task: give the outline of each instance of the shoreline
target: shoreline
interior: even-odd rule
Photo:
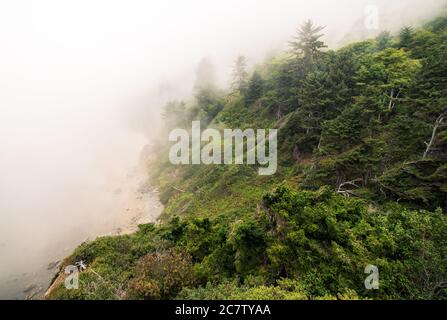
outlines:
[[[128,222],[123,224],[112,231],[105,234],[99,235],[92,239],[87,239],[78,245],[78,246],[83,243],[93,241],[98,238],[112,236],[120,236],[135,233],[138,229],[138,225],[150,223],[157,223],[159,217],[163,209],[163,207],[158,198],[158,192],[156,188],[150,188],[146,191],[139,191],[135,198],[139,200],[137,206],[133,208],[129,208],[126,212],[132,212],[132,214],[127,214],[124,218],[128,220]],[[62,269],[64,266],[63,262],[69,256],[67,255],[62,260],[58,261],[54,268],[55,272],[53,277],[49,283],[46,290],[42,290],[39,294],[30,299],[45,299],[52,291],[56,287],[65,280],[66,275]]]
[[[163,210],[163,206],[159,199],[158,190],[154,187],[147,184],[147,174],[142,164],[135,167],[127,177],[125,182],[120,185],[121,186],[113,191],[114,196],[121,198],[121,203],[125,205],[122,208],[122,213],[107,223],[108,229],[106,232],[98,233],[93,237],[89,237],[74,247],[71,252],[83,243],[93,241],[98,238],[110,236],[117,236],[131,234],[138,230],[138,225],[157,222]],[[48,283],[47,287],[29,299],[45,299],[58,284],[64,281],[66,275],[62,271],[64,260],[72,253],[68,253],[58,261],[50,262],[48,266],[52,265],[53,276]],[[145,159],[142,163],[149,161]]]
[[[82,243],[89,242],[101,237],[126,235],[138,231],[138,225],[157,222],[163,210],[163,206],[159,200],[159,194],[156,188],[148,184],[147,165],[152,160],[147,146],[141,152],[139,164],[129,170],[125,177],[107,187],[106,198],[108,205],[98,219],[90,226],[86,225],[82,233],[72,232],[68,234],[61,234],[60,238],[49,243],[42,260],[31,272],[12,276],[5,284],[9,286],[16,292],[6,299],[43,300],[60,278],[66,279],[62,270],[65,259]]]

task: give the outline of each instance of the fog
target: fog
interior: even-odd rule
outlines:
[[[445,6],[446,0],[401,0],[397,1],[331,0],[235,0],[217,1],[195,0],[134,1],[114,0],[28,0],[0,1],[0,298],[20,298],[24,287],[32,281],[47,284],[51,275],[46,273],[38,280],[33,278],[50,262],[64,257],[85,238],[108,232],[108,221],[126,213],[126,204],[116,194],[115,190],[125,184],[138,162],[142,148],[154,138],[160,125],[159,111],[165,100],[188,98],[194,83],[194,70],[202,58],[207,57],[216,68],[219,83],[223,88],[229,84],[232,64],[236,56],[244,54],[248,59],[251,67],[269,57],[285,50],[298,25],[308,18],[327,27],[325,39],[331,47],[341,46],[348,39],[370,36],[385,29],[395,31],[403,25],[422,23]],[[367,5],[376,5],[379,11],[379,29],[366,32],[362,23]]]

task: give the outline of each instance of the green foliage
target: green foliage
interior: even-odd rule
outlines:
[[[336,51],[322,51],[321,28],[308,22],[299,29],[297,38],[291,43],[293,55],[281,55],[262,65],[249,77],[245,70],[246,62],[242,57],[236,61],[234,90],[226,96],[213,85],[213,68],[204,60],[198,70],[194,103],[169,102],[164,111],[166,127],[187,127],[193,118],[218,128],[279,128],[278,146],[280,164],[276,176],[259,177],[254,166],[173,166],[167,162],[165,148],[150,169],[152,183],[157,185],[165,208],[159,225],[143,225],[134,235],[102,238],[82,245],[64,263],[71,264],[83,260],[89,267],[80,274],[81,290],[67,291],[59,284],[49,298],[78,299],[107,299],[126,298],[151,299],[446,299],[447,270],[447,129],[441,122],[432,140],[432,151],[422,160],[436,121],[447,107],[447,18],[443,16],[419,29],[403,28],[397,38],[386,32],[377,38],[355,43]],[[364,287],[366,265],[376,265],[380,272],[380,289],[371,292]]]
[[[434,209],[438,207],[447,209],[447,164],[443,162],[431,160],[424,160],[403,164],[386,171],[379,179],[383,192],[396,199],[410,203],[416,203]]]
[[[178,299],[195,300],[282,300],[307,300],[311,299],[318,300],[359,300],[358,296],[354,291],[350,290],[334,296],[309,297],[302,284],[296,280],[283,279],[278,281],[277,285],[273,286],[261,285],[253,285],[249,283],[239,284],[235,281],[229,281],[217,284],[208,283],[205,287],[192,288],[186,288],[179,294]]]
[[[320,39],[324,34],[319,33],[325,28],[320,26],[315,26],[311,20],[307,20],[297,31],[297,35],[294,40],[289,43],[292,49],[292,53],[298,58],[303,58],[306,63],[313,63],[320,53],[320,49],[327,47]]]
[[[264,81],[261,76],[258,72],[255,72],[251,78],[249,82],[245,100],[246,105],[250,105],[256,102],[262,95],[264,91]]]
[[[361,64],[357,76],[357,81],[362,94],[357,97],[357,103],[365,108],[367,112],[379,114],[387,111],[389,112],[393,110],[398,100],[403,95],[405,95],[405,91],[412,82],[420,69],[421,65],[419,61],[409,58],[407,53],[402,50],[398,50],[390,48],[374,54],[364,56],[361,60]]]
[[[407,49],[411,48],[412,43],[413,39],[413,35],[414,31],[411,27],[406,27],[402,28],[399,34],[399,48],[402,48]]]
[[[170,249],[166,251],[151,253],[142,257],[137,263],[135,271],[135,277],[130,281],[128,293],[129,297],[133,299],[165,299],[174,297],[180,292],[182,288],[193,285],[195,280],[191,257],[186,252],[175,249]]]
[[[335,196],[325,190],[316,193],[298,192],[283,187],[263,199],[269,213],[267,231],[271,236],[270,245],[267,250],[274,272],[280,276],[299,277],[309,293],[318,296],[329,294],[333,295],[346,289],[351,289],[367,297],[371,295],[362,288],[363,270],[367,264],[376,264],[381,271],[381,290],[370,297],[381,298],[406,298],[410,299],[433,298],[433,291],[446,276],[446,246],[447,218],[440,210],[433,213],[425,211],[409,211],[398,206],[387,212],[371,211],[362,201]]]
[[[228,237],[228,242],[232,246],[235,253],[235,267],[237,272],[243,275],[251,273],[259,267],[264,262],[265,258],[264,254],[266,245],[264,232],[256,222],[251,220],[239,220],[234,223]]]
[[[196,93],[197,107],[200,111],[199,117],[205,124],[209,124],[219,112],[223,109],[224,105],[223,101],[219,97],[217,91],[212,88],[200,88]]]
[[[376,39],[377,45],[377,49],[380,51],[384,50],[388,48],[392,45],[393,38],[390,33],[391,32],[385,31],[384,30]]]
[[[247,71],[247,60],[244,56],[240,56],[236,59],[235,64],[233,70],[233,79],[232,88],[233,92],[237,92],[237,91],[243,94],[245,94],[245,93],[247,89],[247,80],[249,75]]]
[[[434,294],[447,275],[447,218],[440,209],[434,212],[410,210],[396,204],[383,209],[369,207],[364,200],[346,198],[333,193],[328,186],[315,192],[305,191],[295,191],[286,186],[282,186],[263,197],[263,209],[255,220],[249,215],[236,219],[229,228],[223,221],[191,218],[183,220],[175,219],[170,223],[158,227],[142,226],[138,237],[133,240],[140,243],[144,237],[151,234],[151,239],[158,239],[155,245],[159,248],[140,257],[140,250],[131,261],[118,259],[127,249],[132,255],[133,247],[129,242],[135,236],[114,238],[111,245],[101,239],[78,249],[74,259],[82,258],[89,262],[87,270],[81,273],[82,290],[76,293],[58,288],[52,298],[106,299],[119,297],[120,288],[115,287],[118,282],[124,285],[127,298],[148,299],[163,299],[176,297],[185,298],[222,298],[221,289],[227,288],[224,298],[245,299],[313,299],[341,297],[349,298],[424,299],[437,298]],[[380,272],[380,291],[371,292],[364,289],[364,268],[370,264],[378,265]],[[96,278],[100,285],[89,285]],[[241,279],[229,284],[226,279]],[[168,246],[172,249],[161,249]]]

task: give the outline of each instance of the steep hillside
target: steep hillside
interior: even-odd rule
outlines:
[[[200,120],[203,128],[278,128],[278,170],[274,176],[260,176],[255,165],[172,165],[168,158],[168,145],[157,145],[158,159],[148,164],[149,184],[158,188],[165,209],[158,224],[141,225],[139,231],[132,235],[102,238],[82,245],[65,262],[65,266],[83,260],[88,268],[80,274],[80,289],[67,291],[61,284],[48,298],[112,299],[117,298],[158,299],[357,299],[447,299],[447,16],[441,16],[420,29],[405,28],[397,35],[382,33],[378,38],[352,44],[337,51],[328,50],[320,40],[322,29],[309,22],[303,25],[292,42],[290,54],[271,59],[248,76],[243,56],[236,61],[234,85],[230,93],[223,93],[210,82],[196,85],[196,100],[191,102],[170,102],[165,109],[166,133],[175,128],[191,129],[191,121]],[[369,265],[376,266],[380,273],[379,290],[365,289],[365,268]]]

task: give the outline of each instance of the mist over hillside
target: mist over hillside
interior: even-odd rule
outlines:
[[[215,72],[217,87],[224,92],[229,88],[233,63],[237,56],[246,55],[250,73],[260,64],[287,51],[289,42],[299,25],[309,18],[326,27],[324,39],[330,48],[338,48],[352,41],[376,36],[383,30],[397,31],[405,25],[419,26],[442,11],[447,1],[402,0],[390,2],[383,0],[300,1],[292,0],[269,1],[265,0],[230,1],[180,0],[159,1],[85,0],[75,2],[51,0],[35,1],[19,0],[0,4],[0,139],[0,297],[24,298],[23,290],[33,283],[38,271],[46,270],[49,263],[61,259],[87,237],[110,232],[108,222],[126,214],[126,205],[116,192],[127,182],[138,164],[143,147],[156,140],[168,140],[159,134],[162,126],[162,108],[168,100],[192,99],[200,62],[206,59]],[[373,30],[366,28],[364,21],[371,12],[364,9],[370,6],[377,8],[378,26]],[[46,272],[37,282],[46,283],[52,278]]]
[[[326,26],[323,39],[332,50],[355,41],[376,37],[385,30],[395,34],[404,26],[421,26],[447,7],[447,0],[433,0],[423,1],[417,0],[401,1],[369,0],[353,1],[347,0],[334,2],[322,1],[311,4],[304,1],[281,1],[273,5],[269,0],[254,2],[246,1],[236,4],[229,2],[221,7],[210,5],[219,18],[207,20],[209,30],[196,30],[193,37],[200,42],[195,48],[195,56],[189,56],[189,48],[182,47],[178,52],[182,62],[173,72],[166,69],[153,85],[142,96],[134,97],[137,106],[131,114],[130,119],[133,128],[149,136],[160,130],[159,126],[147,126],[146,119],[160,116],[160,108],[169,100],[187,100],[192,97],[194,84],[196,80],[197,66],[204,57],[209,60],[217,77],[217,82],[221,88],[228,89],[231,83],[232,67],[236,56],[243,55],[247,58],[250,70],[267,59],[288,52],[288,44],[298,25],[307,19],[311,19],[320,25]],[[370,20],[377,17],[377,22],[370,25]],[[175,66],[179,59],[173,59],[171,66]],[[194,2],[199,8],[201,4]],[[206,10],[204,5],[200,10]]]

